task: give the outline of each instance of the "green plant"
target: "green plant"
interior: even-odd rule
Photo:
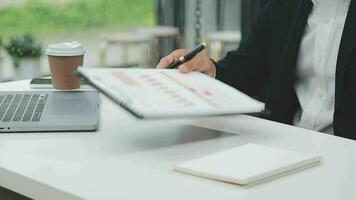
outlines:
[[[0,39],[0,63],[2,60],[2,52],[1,54],[3,46],[3,41],[1,36]]]
[[[11,37],[9,43],[4,46],[4,47],[7,52],[12,58],[15,67],[18,68],[20,63],[20,59],[23,58],[36,58],[40,57],[42,53],[42,49],[40,43],[35,40],[32,35],[28,34],[23,34],[25,35],[15,36]]]
[[[16,1],[8,6],[0,7],[0,35],[7,37],[16,34],[20,34],[29,32],[35,34],[44,38],[55,35],[62,34],[66,35],[74,32],[87,33],[92,31],[113,30],[125,30],[141,26],[151,26],[155,24],[155,0],[51,0],[22,0]],[[2,1],[0,0],[0,5]]]

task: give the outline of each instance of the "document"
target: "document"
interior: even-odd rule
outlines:
[[[204,74],[199,72],[186,73],[184,74],[175,69],[151,69],[129,68],[122,69],[85,68],[81,67],[77,70],[77,74],[104,94],[139,118],[156,118],[179,117],[187,117],[217,115],[228,115],[244,113],[254,113],[264,111],[264,103],[258,101],[237,90],[234,88]]]

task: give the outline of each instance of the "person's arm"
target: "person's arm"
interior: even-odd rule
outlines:
[[[246,93],[251,96],[255,96],[259,94],[262,88],[266,89],[268,83],[270,64],[269,60],[270,42],[269,28],[271,8],[272,3],[268,2],[262,7],[256,23],[253,27],[247,39],[243,41],[238,49],[230,52],[221,60],[216,63],[216,78]]]
[[[261,93],[265,94],[267,91],[261,91],[266,89],[268,83],[269,71],[270,67],[269,56],[270,36],[269,25],[271,9],[273,3],[269,2],[265,3],[261,10],[257,21],[247,39],[243,41],[237,50],[229,52],[226,57],[216,63],[214,62],[203,52],[198,54],[191,60],[178,67],[182,73],[187,73],[193,71],[199,71],[216,78],[242,91],[251,96],[260,98]],[[179,58],[187,53],[188,49],[179,49],[162,58],[156,68],[165,68]]]

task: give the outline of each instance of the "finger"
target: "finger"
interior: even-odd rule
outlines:
[[[167,56],[161,59],[157,66],[157,68],[165,68],[179,58],[187,53],[189,51],[186,49],[180,49],[176,50],[171,53]]]
[[[161,69],[165,68],[172,63],[174,59],[172,55],[169,55],[161,59],[156,68]]]
[[[188,73],[192,71],[189,69],[190,68],[185,65],[187,64],[183,64],[179,66],[178,69],[179,71],[183,73]]]
[[[172,52],[172,53],[165,57],[161,59],[158,65],[157,64],[157,68],[165,68],[175,61],[175,60],[179,58],[179,54],[178,56],[176,52]]]
[[[201,64],[198,63],[201,63],[201,59],[198,57],[196,57],[191,60],[186,62],[182,65],[179,68],[179,70],[183,73],[188,73],[192,71],[198,71],[200,67]]]

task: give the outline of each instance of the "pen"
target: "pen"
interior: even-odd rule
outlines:
[[[185,55],[181,57],[177,60],[168,66],[167,69],[174,69],[178,67],[180,65],[192,59],[195,55],[199,53],[206,48],[207,48],[208,45],[204,42],[198,46],[193,49]]]

